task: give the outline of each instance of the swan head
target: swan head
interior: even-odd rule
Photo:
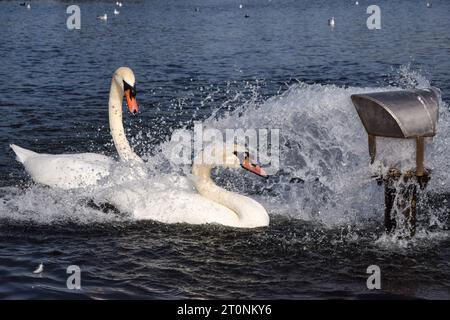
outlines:
[[[127,104],[129,110],[132,114],[136,114],[139,110],[138,105],[136,99],[136,90],[135,77],[133,72],[130,68],[126,67],[119,67],[115,72],[113,78],[118,86],[121,88],[126,98]]]
[[[230,159],[234,164],[235,168],[242,168],[255,174],[262,177],[267,178],[268,176],[263,168],[256,164],[251,161],[249,152],[247,151],[240,151],[234,150],[233,155],[234,159]]]
[[[207,154],[211,155],[216,159],[220,162],[215,164],[225,168],[238,169],[244,169],[262,177],[267,177],[267,175],[263,168],[256,164],[251,161],[250,153],[248,152],[246,148],[235,144],[232,148],[219,148],[222,150],[216,150],[215,145],[206,148]],[[198,158],[194,163],[199,164],[198,161],[205,161],[204,154],[202,152],[202,157]],[[216,152],[220,152],[217,154],[218,158],[215,157]]]

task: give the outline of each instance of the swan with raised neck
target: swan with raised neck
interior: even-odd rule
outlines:
[[[101,179],[109,175],[111,168],[115,162],[113,159],[102,154],[90,153],[64,154],[41,154],[20,147],[13,144],[10,146],[16,154],[17,160],[23,164],[27,172],[35,182],[53,187],[68,189],[83,187],[96,184]],[[112,79],[109,97],[109,118],[110,130],[119,158],[123,161],[132,161],[143,162],[141,158],[134,153],[127,140],[122,121],[122,106],[124,96],[130,112],[134,114],[138,113],[138,106],[136,99],[135,77],[133,72],[130,68],[122,67],[115,71]]]
[[[115,72],[112,78],[109,99],[109,119],[110,131],[117,151],[121,160],[126,161],[132,160],[142,162],[142,159],[132,150],[126,137],[123,125],[122,108],[123,97],[125,96],[126,98],[129,111],[133,114],[138,113],[138,106],[135,97],[135,77],[133,71],[127,67],[120,67]]]

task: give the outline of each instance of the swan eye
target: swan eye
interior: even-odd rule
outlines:
[[[245,159],[245,154],[243,152],[239,152],[235,151],[233,153],[238,159],[241,164],[242,166],[242,163],[245,161],[246,157]]]
[[[250,156],[249,152],[240,152],[234,151],[233,154],[238,157],[238,158],[241,162],[241,163],[246,160],[249,160]]]
[[[124,92],[128,90],[130,91],[130,93],[131,97],[135,97],[136,95],[136,86],[132,86],[125,81],[123,81],[124,85]]]
[[[242,152],[234,151],[233,154],[238,158],[239,162],[243,163],[241,162],[244,160],[244,156]]]

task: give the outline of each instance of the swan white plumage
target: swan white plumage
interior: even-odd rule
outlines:
[[[147,178],[143,180],[134,180],[102,190],[96,197],[96,202],[106,202],[115,206],[119,211],[130,213],[136,220],[153,220],[165,223],[216,224],[241,228],[250,228],[261,227],[269,225],[269,215],[262,205],[249,197],[230,191],[216,185],[211,177],[211,170],[216,166],[209,164],[204,164],[201,160],[203,152],[194,161],[192,169],[192,176],[188,178],[180,176],[167,175],[158,175],[157,179]],[[242,156],[244,148],[235,145],[235,152],[222,151],[224,161],[217,165],[224,167],[235,169],[243,168],[261,176],[266,176],[264,170],[258,166],[251,163],[248,156]]]
[[[40,154],[20,147],[12,144],[11,147],[16,154],[17,160],[23,164],[27,172],[35,182],[53,187],[67,189],[83,187],[96,184],[101,179],[109,175],[112,167],[116,162],[111,158],[104,155],[92,153],[70,154]],[[123,98],[125,95],[129,111],[134,114],[138,112],[138,106],[135,97],[136,93],[135,88],[135,77],[133,72],[130,68],[122,67],[116,70],[113,76],[110,90],[109,101],[109,121],[111,134],[117,151],[122,161],[129,161],[142,162],[142,159],[133,152],[127,140],[123,126],[122,119],[122,108]]]
[[[159,175],[156,183],[148,185],[149,175],[142,179],[134,179],[103,186],[92,194],[95,202],[108,202],[123,212],[131,213],[135,219],[149,219],[167,223],[214,224],[244,228],[266,227],[269,223],[269,217],[264,207],[255,200],[217,186],[211,178],[212,165],[203,163],[203,151],[194,161],[192,169],[192,180],[185,177],[172,177],[164,183]],[[11,144],[18,161],[22,162],[34,181],[45,185],[67,189],[96,185],[100,179],[118,173],[123,175],[122,168],[112,159],[103,155],[91,153],[54,155],[37,153]],[[121,160],[126,161],[144,162],[132,150],[126,138],[122,121],[122,101],[125,94],[130,112],[136,113],[138,108],[135,98],[135,78],[131,69],[122,67],[115,72],[112,80],[109,101],[109,120],[112,137]],[[212,148],[209,154],[217,153],[223,161],[217,165],[230,168],[242,168],[265,177],[264,169],[251,163],[247,152],[241,146],[234,146],[234,150],[217,151]],[[113,181],[122,180],[112,176]],[[181,183],[182,188],[173,187]]]

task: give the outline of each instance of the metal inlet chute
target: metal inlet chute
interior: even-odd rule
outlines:
[[[433,137],[436,133],[438,118],[438,109],[439,95],[437,90],[433,89],[410,90],[379,92],[359,94],[355,94],[351,96],[352,101],[363,124],[368,134],[369,152],[372,164],[376,156],[376,136],[395,138],[408,139],[412,138],[416,139],[417,148],[416,151],[416,175],[423,175],[424,143],[423,137]]]

